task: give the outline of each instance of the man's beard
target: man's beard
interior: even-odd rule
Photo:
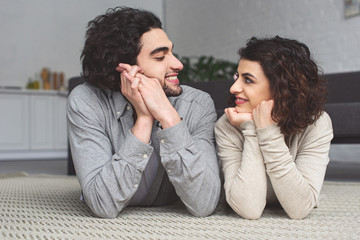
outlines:
[[[166,83],[166,81],[163,88],[163,89],[166,95],[166,96],[171,97],[178,96],[182,94],[183,90],[181,86],[179,85],[175,85],[174,88],[169,87]]]

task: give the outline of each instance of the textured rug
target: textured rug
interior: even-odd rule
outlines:
[[[0,175],[0,239],[113,239],[236,239],[360,239],[360,182],[325,182],[322,192],[324,196],[319,207],[313,210],[309,216],[302,220],[290,220],[282,209],[266,209],[261,219],[257,220],[245,220],[238,216],[227,206],[220,204],[212,216],[201,218],[197,218],[190,215],[180,202],[170,206],[149,208],[127,208],[115,219],[97,219],[79,199],[80,193],[80,187],[76,178],[69,176],[54,176],[42,175],[30,176],[26,174]]]

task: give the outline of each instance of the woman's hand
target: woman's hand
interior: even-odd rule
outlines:
[[[271,113],[274,105],[274,101],[273,100],[269,100],[267,101],[263,101],[254,109],[252,113],[255,126],[257,127],[255,128],[264,128],[275,123],[272,118]]]
[[[243,122],[248,121],[253,119],[252,113],[249,113],[237,112],[235,108],[226,108],[225,111],[225,113],[230,122],[233,126],[235,126],[239,127]]]

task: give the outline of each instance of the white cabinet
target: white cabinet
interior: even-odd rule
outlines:
[[[0,160],[23,159],[38,159],[65,158],[67,154],[66,103],[66,93],[62,93],[55,91],[11,91],[1,90],[0,95]]]
[[[53,133],[54,129],[53,118],[54,120],[53,111],[53,102],[54,96],[34,95],[30,95],[30,116],[31,114],[30,123],[30,149],[34,150],[49,149],[53,149],[53,143],[54,135]]]
[[[29,112],[29,100],[28,96],[24,95],[10,94],[0,94],[0,150],[17,150],[28,149],[30,148],[29,133],[29,123],[30,119]]]
[[[56,99],[56,101],[53,101],[53,109],[57,109],[53,112],[54,119],[53,123],[54,123],[54,138],[53,145],[54,149],[67,149],[68,144],[67,131],[66,107],[67,99],[68,98],[63,97]]]

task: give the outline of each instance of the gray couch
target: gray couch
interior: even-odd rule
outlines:
[[[339,73],[326,75],[329,85],[329,95],[325,110],[330,116],[332,120],[334,131],[334,138],[332,143],[360,143],[360,70],[359,72]]]

